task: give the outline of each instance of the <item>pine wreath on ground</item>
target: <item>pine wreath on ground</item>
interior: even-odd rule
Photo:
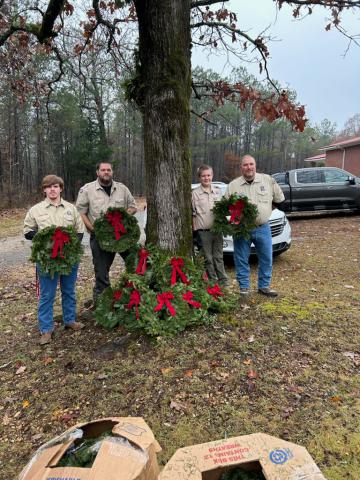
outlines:
[[[126,267],[127,272],[131,274],[136,274],[142,276],[146,284],[150,286],[154,283],[155,279],[154,266],[157,260],[156,250],[151,246],[143,246],[137,243],[136,246],[132,248],[127,256],[125,261]]]
[[[126,263],[131,273],[127,272],[122,274],[115,287],[106,289],[99,298],[95,314],[98,323],[110,329],[118,325],[122,325],[129,331],[141,331],[151,336],[174,335],[189,327],[211,322],[213,313],[222,312],[234,307],[234,302],[232,296],[224,292],[217,284],[213,285],[206,282],[202,279],[203,265],[194,264],[190,258],[174,257],[153,246],[145,247],[140,247],[131,252]]]
[[[125,251],[136,245],[140,237],[140,229],[136,218],[128,213],[124,208],[116,208],[110,207],[106,212],[102,212],[99,218],[93,224],[95,236],[101,248],[106,251],[120,253]]]
[[[157,249],[154,253],[156,258],[154,265],[154,274],[158,288],[162,289],[171,288],[176,284],[193,285],[204,284],[203,275],[204,272],[202,259],[198,256],[194,261],[189,257],[172,256]]]
[[[250,238],[250,233],[256,226],[256,219],[258,212],[257,207],[250,202],[246,196],[240,196],[232,193],[228,198],[222,196],[222,199],[215,203],[213,210],[214,218],[214,222],[212,230],[214,233],[221,234],[225,236],[232,236],[235,238]]]
[[[39,265],[41,273],[48,274],[52,277],[57,273],[66,275],[70,274],[73,266],[79,263],[83,252],[83,248],[74,227],[63,227],[49,226],[37,232],[33,239],[30,260]]]

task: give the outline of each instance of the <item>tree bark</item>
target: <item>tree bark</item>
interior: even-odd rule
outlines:
[[[146,193],[148,205],[147,241],[157,245],[164,250],[181,254],[189,254],[191,250],[191,166],[189,152],[190,109],[189,105],[191,88],[190,35],[190,0],[135,0],[139,26],[139,59],[137,76],[134,80],[134,97],[143,115],[146,177]]]

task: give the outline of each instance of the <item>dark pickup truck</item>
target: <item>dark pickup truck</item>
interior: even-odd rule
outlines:
[[[280,209],[287,213],[302,211],[333,210],[346,209],[356,210],[360,211],[360,178],[353,175],[341,169],[333,167],[315,167],[311,168],[294,169],[286,172],[278,173],[272,175],[284,192],[285,200],[281,205]]]

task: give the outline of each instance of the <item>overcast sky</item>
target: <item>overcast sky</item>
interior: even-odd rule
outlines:
[[[238,13],[238,28],[245,31],[254,38],[266,28],[270,27],[266,33],[276,40],[269,43],[270,54],[269,65],[270,76],[286,86],[296,91],[298,102],[305,105],[307,116],[312,124],[319,123],[326,118],[337,125],[338,129],[342,128],[345,121],[355,114],[360,112],[360,47],[353,44],[344,57],[349,41],[336,30],[325,31],[328,15],[323,8],[314,8],[314,13],[300,21],[293,19],[291,9],[285,5],[278,13],[272,0],[233,0],[227,4],[227,8]],[[232,66],[242,65],[238,59],[232,58],[232,65],[227,64],[225,58],[210,57],[207,62],[206,56],[193,52],[193,65],[201,65],[224,74],[229,73]],[[351,34],[360,35],[360,10],[357,14],[347,12],[341,25]],[[260,79],[258,67],[243,64],[252,73]]]

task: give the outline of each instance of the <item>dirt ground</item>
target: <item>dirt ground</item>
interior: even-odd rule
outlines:
[[[106,416],[143,416],[163,448],[158,460],[164,465],[177,448],[191,444],[260,431],[304,445],[329,480],[359,479],[360,463],[360,330],[360,216],[351,214],[299,216],[291,220],[293,243],[289,251],[274,259],[273,286],[281,293],[276,301],[261,297],[254,291],[248,300],[239,299],[238,310],[218,317],[211,326],[187,331],[173,339],[131,337],[126,344],[119,343],[119,330],[107,331],[95,324],[90,312],[83,308],[83,303],[91,294],[93,275],[90,253],[87,249],[81,264],[77,289],[79,316],[87,325],[82,332],[66,333],[61,325],[60,303],[56,304],[57,325],[54,341],[47,347],[38,346],[34,266],[26,261],[25,247],[20,235],[21,213],[17,222],[0,215],[0,309],[0,396],[0,480],[14,478],[40,445],[76,423]],[[123,264],[118,257],[112,271],[112,277],[119,275]],[[234,289],[237,289],[232,265],[227,265]],[[255,287],[256,267],[256,262],[252,266],[252,282]]]

